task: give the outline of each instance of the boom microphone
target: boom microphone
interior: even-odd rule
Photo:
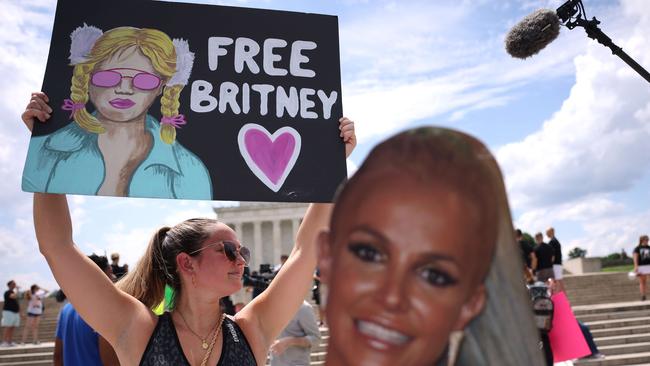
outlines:
[[[555,10],[541,9],[527,16],[510,30],[505,39],[505,46],[508,53],[513,57],[523,59],[530,57],[536,54],[558,37],[560,29],[560,20]]]

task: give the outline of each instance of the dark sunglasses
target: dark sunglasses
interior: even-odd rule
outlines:
[[[250,263],[251,253],[247,247],[241,246],[237,249],[237,244],[229,241],[223,241],[219,242],[208,244],[199,249],[188,254],[191,255],[195,254],[209,247],[212,247],[219,244],[222,244],[223,248],[216,251],[223,251],[227,258],[231,261],[236,262],[238,255],[243,258],[246,266]]]

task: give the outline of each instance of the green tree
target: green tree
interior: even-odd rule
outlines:
[[[573,259],[574,258],[584,258],[586,255],[588,250],[577,247],[574,247],[568,254],[569,258]]]

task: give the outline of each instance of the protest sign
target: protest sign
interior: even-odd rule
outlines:
[[[338,120],[342,115],[337,17],[332,16],[231,7],[150,1],[119,0],[107,2],[91,2],[80,0],[59,0],[43,87],[54,111],[49,122],[35,125],[23,176],[24,191],[118,196],[261,201],[329,202],[346,174],[343,144],[339,136]]]

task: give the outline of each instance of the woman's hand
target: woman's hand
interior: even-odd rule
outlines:
[[[340,136],[345,144],[346,159],[352,152],[356,146],[357,142],[355,131],[354,122],[346,117],[339,118],[339,124]]]
[[[32,131],[34,123],[34,119],[38,119],[40,122],[44,122],[49,119],[52,112],[52,108],[48,105],[49,99],[45,93],[39,92],[35,92],[31,94],[31,100],[26,107],[25,111],[22,113],[21,117],[23,121],[29,130]]]

